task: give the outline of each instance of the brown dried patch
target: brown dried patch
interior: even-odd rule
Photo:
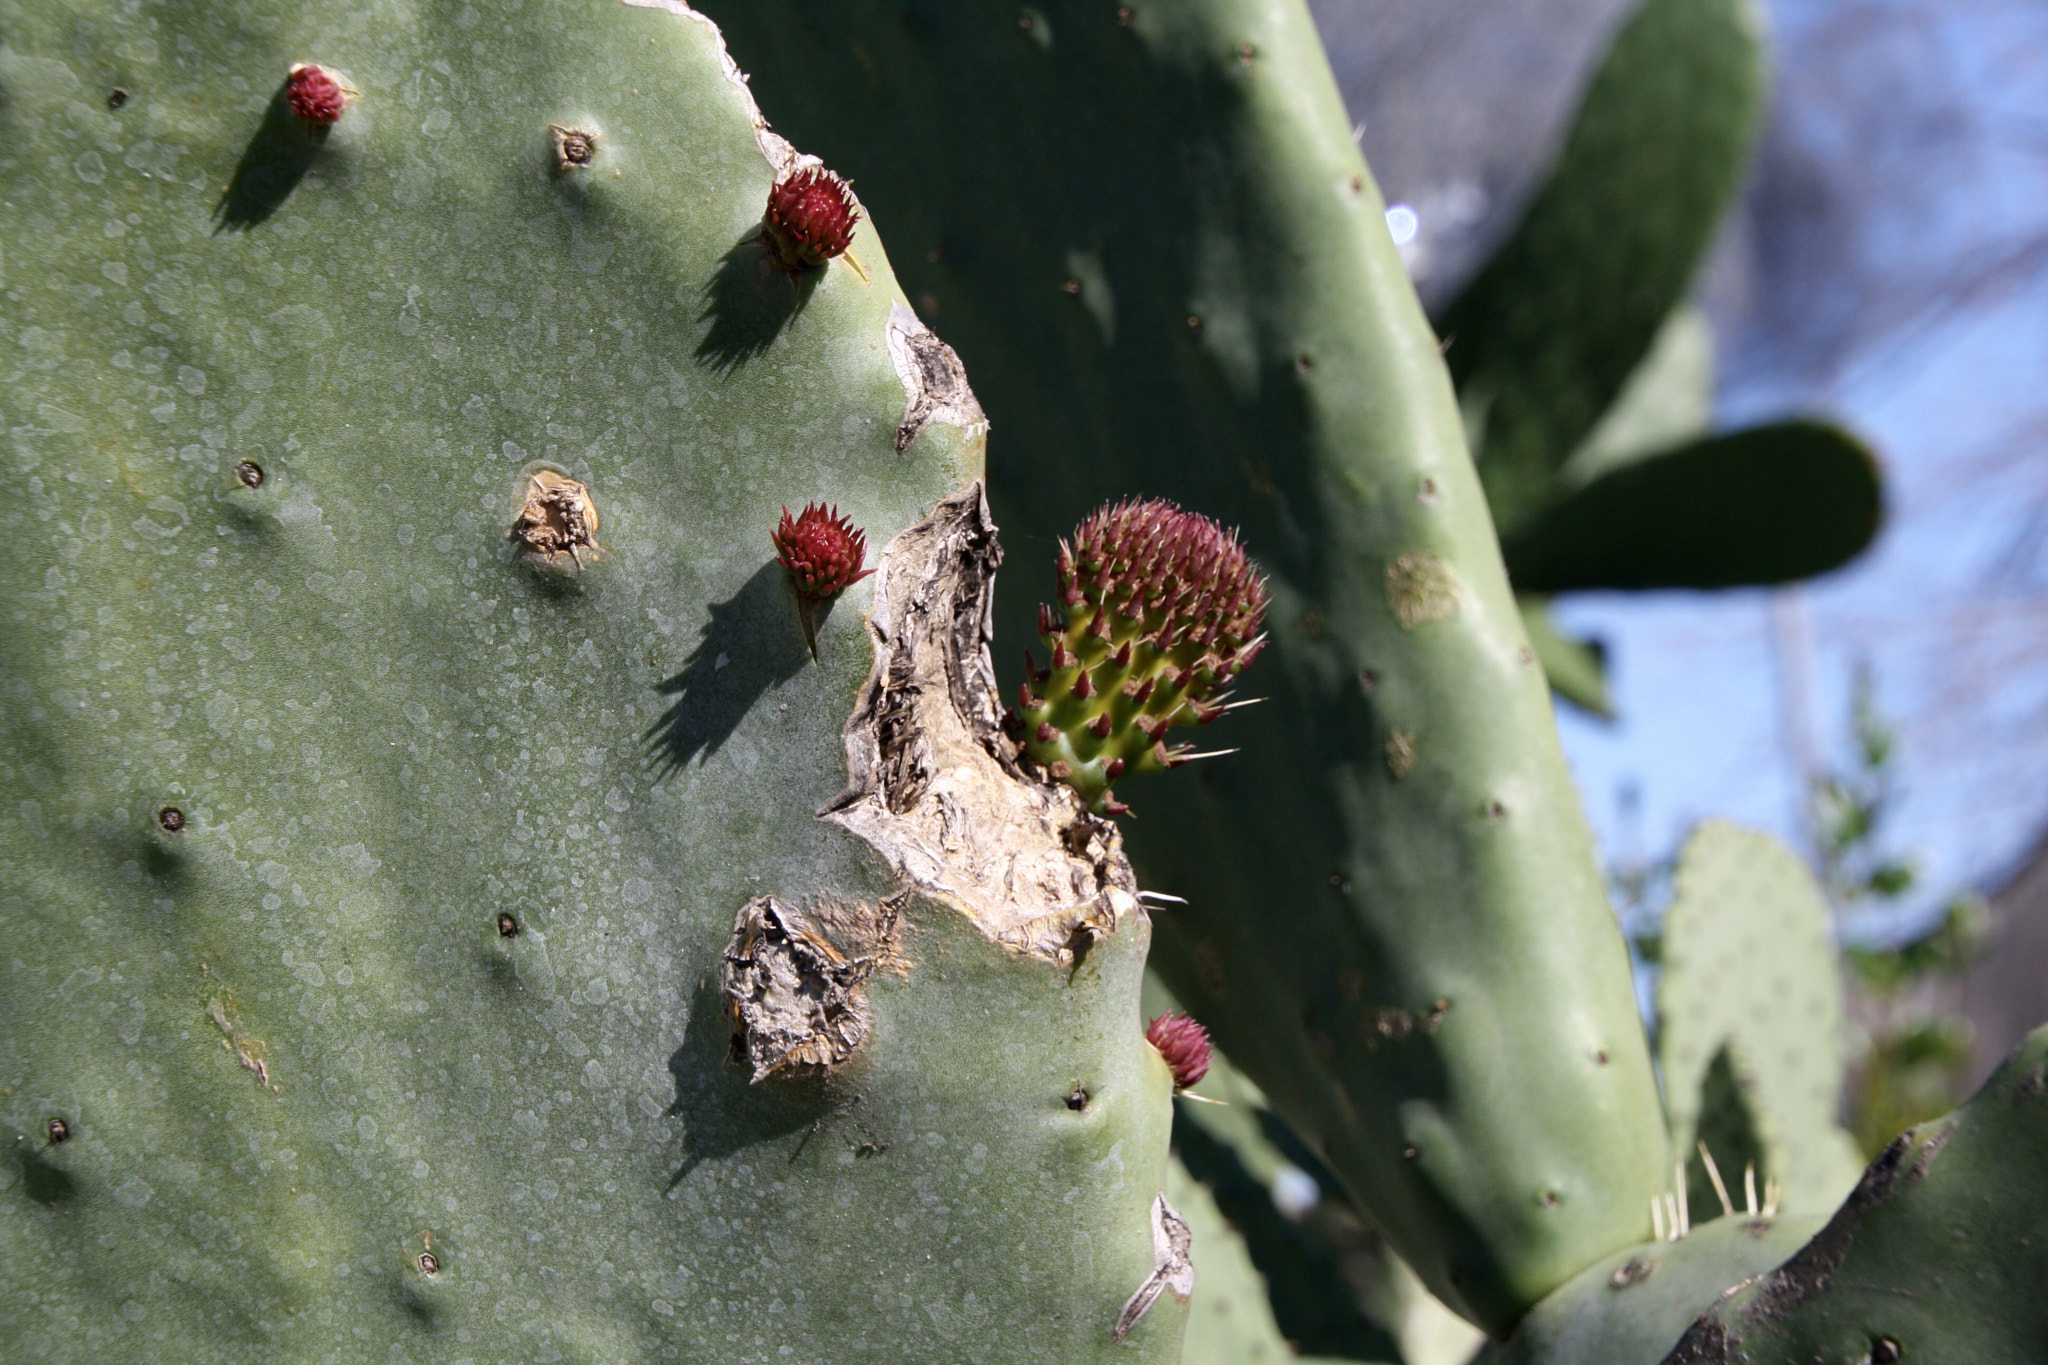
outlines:
[[[1619,1290],[1648,1280],[1658,1268],[1659,1262],[1656,1258],[1633,1257],[1612,1273],[1609,1280],[1610,1287]]]
[[[721,989],[733,1029],[732,1060],[750,1066],[754,1083],[776,1073],[823,1074],[839,1068],[865,1040],[872,1022],[864,985],[878,968],[903,969],[896,943],[904,895],[884,901],[879,908],[836,905],[824,916],[765,895],[746,902],[738,914],[721,970]]]
[[[1399,730],[1392,730],[1385,744],[1385,762],[1390,773],[1396,780],[1404,778],[1413,770],[1417,755],[1414,736]]]
[[[529,473],[522,494],[522,506],[506,537],[524,546],[524,557],[531,563],[551,568],[568,568],[602,560],[606,554],[596,540],[599,515],[586,485],[556,470],[542,467]]]
[[[1018,952],[1070,966],[1094,939],[1109,935],[1137,906],[1136,885],[1112,822],[1090,815],[1070,788],[1027,777],[999,723],[1001,710],[988,649],[993,574],[1002,557],[978,482],[965,493],[939,503],[928,518],[897,535],[881,552],[868,624],[876,655],[874,668],[845,730],[849,788],[818,814],[868,842],[902,882],[969,917],[988,937]]]
[[[553,139],[555,155],[555,168],[558,174],[591,166],[597,152],[599,136],[596,131],[549,123],[548,127]]]

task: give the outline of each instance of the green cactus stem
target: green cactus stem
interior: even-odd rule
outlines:
[[[1213,521],[1157,499],[1123,501],[1096,511],[1059,548],[1057,567],[1060,609],[1040,606],[1039,629],[1051,659],[1043,670],[1026,654],[1029,679],[1019,689],[1017,707],[1006,723],[1030,757],[1076,790],[1096,813],[1119,814],[1129,809],[1109,789],[1122,776],[1162,772],[1205,756],[1190,746],[1165,743],[1172,728],[1205,725],[1225,713],[1227,692],[1219,691],[1251,664],[1266,643],[1260,629],[1267,602],[1265,584],[1236,538]]]

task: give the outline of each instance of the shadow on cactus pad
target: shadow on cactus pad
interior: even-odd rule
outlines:
[[[307,124],[293,114],[287,95],[287,82],[280,82],[264,113],[263,119],[244,151],[216,210],[217,231],[247,230],[267,220],[284,203],[308,173],[327,141],[329,126]]]
[[[764,692],[788,680],[810,661],[784,569],[773,560],[763,564],[731,599],[709,605],[710,620],[682,671],[658,685],[660,695],[676,698],[649,733],[650,746],[664,771],[678,770],[700,754],[716,753]],[[812,606],[815,625],[821,629],[836,599],[827,599]]]
[[[704,292],[705,307],[700,319],[711,325],[695,353],[697,360],[721,375],[729,373],[766,351],[806,304],[824,274],[819,270],[789,271],[778,266],[758,229],[751,231],[726,252]]]

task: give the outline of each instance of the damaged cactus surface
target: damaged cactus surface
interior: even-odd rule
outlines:
[[[14,569],[0,586],[0,1122],[0,1357],[140,1361],[1170,1361],[1179,1349],[1183,1268],[1159,1251],[1172,1076],[1143,1036],[1137,993],[1149,929],[1113,827],[1015,764],[985,646],[997,546],[979,482],[984,425],[957,358],[911,314],[867,221],[858,254],[789,274],[760,237],[771,186],[812,164],[765,127],[715,28],[677,5],[588,0],[374,6],[0,2],[0,465]],[[779,508],[829,500],[873,539],[876,569],[817,606],[815,661],[769,535]],[[291,72],[316,65],[350,94],[317,137],[297,110]]]
[[[1413,294],[1306,10],[1297,0],[1186,0],[1173,4],[850,1],[837,6],[721,0],[708,4],[789,130],[852,180],[892,233],[907,290],[965,360],[1000,434],[991,454],[991,502],[1014,546],[1050,546],[1093,509],[1139,490],[1236,525],[1267,584],[1269,643],[1244,688],[1269,700],[1227,720],[1236,755],[1148,785],[1125,837],[1147,888],[1189,900],[1159,916],[1154,964],[1183,1004],[1321,1155],[1434,1293],[1496,1335],[1589,1264],[1651,1237],[1650,1204],[1674,1170],[1626,956],[1554,729],[1547,689],[1511,595],[1439,346]],[[999,604],[997,658],[1016,659],[1038,636],[1028,580]]]

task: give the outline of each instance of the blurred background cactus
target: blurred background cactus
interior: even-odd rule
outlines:
[[[1519,222],[1468,285],[1436,314],[1472,448],[1532,642],[1558,695],[1598,715],[1612,714],[1601,648],[1561,633],[1547,615],[1550,594],[1587,590],[1712,589],[1784,583],[1833,571],[1862,551],[1878,532],[1883,501],[1879,469],[1864,444],[1838,426],[1806,416],[1730,432],[1708,433],[1714,372],[1711,326],[1688,298],[1715,235],[1740,189],[1761,124],[1768,80],[1763,18],[1753,0],[1645,0],[1620,28],[1592,78],[1554,165]]]
[[[1156,1360],[1730,1360],[1755,1349],[2009,1357],[2034,1339],[2047,1105],[2036,1036],[1957,1113],[1953,1048],[1932,1072],[1910,983],[1967,958],[1967,911],[1925,940],[1849,951],[1861,992],[1845,1006],[1836,930],[1911,879],[1878,838],[1889,750],[1874,710],[1857,713],[1862,768],[1819,787],[1818,872],[1762,833],[1704,822],[1622,931],[1554,731],[1550,694],[1611,711],[1598,652],[1550,623],[1554,592],[1786,583],[1840,566],[1876,534],[1884,494],[1864,445],[1811,416],[1711,434],[1712,343],[1688,293],[1755,140],[1766,67],[1757,13],[1739,0],[1642,0],[1615,34],[1544,185],[1468,286],[1427,317],[1302,3],[712,3],[594,0],[337,15],[0,2],[10,520],[22,565],[6,582],[0,852],[11,978],[0,998],[0,1353],[27,1359]],[[1249,684],[1224,755],[1151,784],[1135,816],[1108,784],[1191,757],[1163,741]],[[1863,1171],[1839,1101],[1857,1001],[1875,1001],[1850,1123],[1878,1160]],[[1894,1292],[1932,1273],[1972,1288],[1953,1313]]]

